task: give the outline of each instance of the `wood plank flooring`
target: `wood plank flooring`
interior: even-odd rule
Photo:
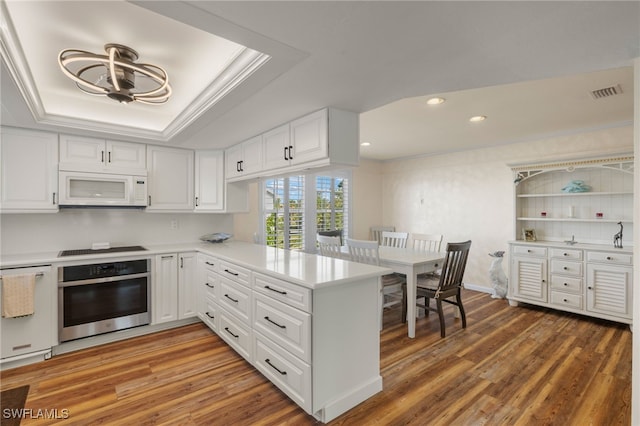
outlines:
[[[505,300],[492,299],[487,294],[465,291],[463,296],[469,326],[463,331],[451,307],[447,307],[447,338],[440,339],[437,315],[418,319],[416,339],[408,339],[398,308],[386,311],[381,339],[381,372],[384,383],[383,391],[330,423],[336,425],[629,425],[631,416],[631,333],[628,326],[539,308],[510,308]],[[2,391],[25,384],[31,385],[25,408],[31,409],[32,416],[25,416],[21,424],[206,425],[311,425],[318,423],[299,408],[201,323],[59,356],[40,363],[4,371],[0,375]],[[59,419],[45,419],[44,410],[57,415]]]

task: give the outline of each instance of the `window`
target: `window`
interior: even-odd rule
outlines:
[[[349,185],[350,171],[332,174],[291,176],[269,179],[262,182],[262,225],[262,240],[268,246],[312,252],[316,251],[315,236],[317,231],[322,230],[342,229],[344,238],[348,236],[349,214]]]

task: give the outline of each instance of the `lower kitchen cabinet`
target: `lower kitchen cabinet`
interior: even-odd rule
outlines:
[[[0,318],[0,331],[1,341],[0,348],[2,362],[35,356],[49,356],[52,347],[57,344],[57,322],[55,305],[57,300],[57,285],[55,273],[51,265],[5,269],[0,271],[1,276],[28,274],[36,274],[34,297],[34,315],[14,318]],[[2,287],[0,284],[0,298]]]
[[[508,299],[513,306],[520,302],[543,306],[629,324],[632,322],[632,274],[632,252],[628,250],[596,245],[579,245],[569,246],[565,244],[544,242],[534,243],[511,243],[510,251],[511,261]]]
[[[196,252],[191,252],[155,255],[152,284],[152,298],[153,302],[152,311],[153,323],[162,323],[196,316],[197,312],[196,267]]]
[[[312,289],[203,254],[198,254],[199,296],[199,318],[275,385],[307,412],[323,422],[328,422],[382,389],[382,380],[379,374],[378,277],[369,278],[316,289]]]

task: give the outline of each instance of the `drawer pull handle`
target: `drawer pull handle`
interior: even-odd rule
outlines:
[[[282,329],[285,329],[286,327],[286,325],[282,325],[272,320],[267,316],[265,316],[264,319],[273,324]]]
[[[286,375],[288,373],[285,371],[283,371],[279,369],[274,365],[270,362],[270,359],[265,359],[265,362],[275,370],[282,375]]]
[[[234,299],[227,294],[224,295],[224,296],[235,303],[237,303],[240,301],[235,299]]]
[[[564,268],[563,266],[563,270],[568,270],[569,268],[565,266]]]
[[[268,285],[267,284],[264,288],[274,292],[278,293],[282,295],[286,295],[288,293],[285,291],[283,291],[272,288]]]
[[[211,313],[207,312],[205,313],[209,318],[214,319],[215,319],[215,317],[209,314]]]
[[[239,337],[239,335],[237,335],[230,331],[231,330],[227,327],[225,327],[225,331],[235,338],[238,339]]]
[[[206,264],[210,266],[216,266],[214,264],[207,261],[205,261]]]
[[[29,348],[33,345],[29,344],[25,344],[21,345],[12,347],[12,350],[20,350]]]
[[[527,253],[531,253],[532,251],[533,250],[527,249]]]
[[[608,256],[607,255],[606,260],[612,260],[612,257]]]
[[[566,283],[563,283],[564,286],[568,286],[568,283],[564,282]]]
[[[215,286],[212,285],[207,282],[208,283],[205,283],[206,286],[210,288],[215,289]]]
[[[235,273],[227,269],[224,270],[224,271],[232,275],[237,276],[239,275],[239,273]]]
[[[563,253],[563,256],[569,256],[569,254],[567,253]]]
[[[563,300],[566,304],[568,301],[567,299],[563,299]]]

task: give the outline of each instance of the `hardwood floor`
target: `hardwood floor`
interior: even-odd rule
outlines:
[[[468,328],[463,331],[450,306],[447,311],[447,338],[440,339],[437,315],[418,319],[416,339],[408,339],[398,308],[385,312],[385,327],[381,335],[381,372],[384,383],[383,391],[330,423],[339,425],[629,425],[631,416],[631,333],[628,326],[539,308],[512,308],[503,300],[492,299],[487,294],[465,291],[463,295],[468,321]],[[32,415],[24,418],[21,424],[111,424],[124,425],[161,424],[184,425],[309,425],[318,423],[299,408],[201,323],[59,356],[44,362],[1,372],[1,390],[27,384],[31,385],[26,404]],[[44,409],[66,419],[44,419]]]

